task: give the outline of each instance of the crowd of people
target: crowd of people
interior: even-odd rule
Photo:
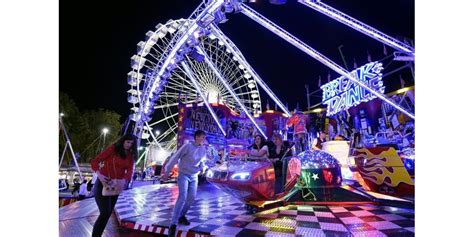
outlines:
[[[80,199],[93,195],[100,212],[93,228],[92,236],[101,236],[117,201],[121,191],[127,188],[130,181],[139,177],[147,172],[135,173],[132,177],[134,161],[136,157],[136,138],[132,135],[125,135],[91,161],[91,167],[97,177],[97,181],[83,179],[82,184],[75,182],[72,193],[77,195]],[[194,135],[194,141],[181,146],[175,154],[170,157],[163,168],[162,180],[167,180],[173,167],[178,163],[178,172],[177,183],[179,191],[178,199],[176,200],[169,230],[169,236],[175,236],[177,224],[189,225],[186,215],[196,196],[199,174],[204,174],[206,169],[205,158],[207,154],[205,144],[206,136],[205,131],[197,130]],[[257,134],[253,138],[253,144],[249,146],[246,154],[254,159],[268,160],[273,163],[276,178],[275,189],[277,193],[283,191],[286,173],[286,158],[293,156],[293,144],[283,139],[281,135],[276,134],[268,141],[261,135]],[[327,133],[323,131],[313,144],[313,149],[321,149],[322,145],[327,139]],[[119,192],[113,192],[114,187],[110,190],[111,185],[120,183]],[[221,151],[218,156],[225,156]]]

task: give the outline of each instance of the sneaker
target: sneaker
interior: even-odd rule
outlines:
[[[175,225],[171,225],[169,228],[168,233],[168,237],[175,237],[176,232],[176,228],[177,226]]]
[[[185,216],[183,216],[179,218],[178,223],[181,224],[186,225],[190,225],[190,223]]]

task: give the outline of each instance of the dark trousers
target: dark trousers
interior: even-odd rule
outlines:
[[[118,198],[118,196],[102,196],[102,190],[103,186],[100,180],[98,178],[93,188],[95,196],[95,200],[97,204],[100,214],[95,223],[93,227],[92,237],[98,237],[102,236],[102,234],[111,215]]]

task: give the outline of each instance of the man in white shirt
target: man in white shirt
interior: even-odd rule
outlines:
[[[88,193],[87,188],[87,181],[85,178],[80,186],[79,191],[79,195],[78,200],[86,199],[84,198],[86,197]]]

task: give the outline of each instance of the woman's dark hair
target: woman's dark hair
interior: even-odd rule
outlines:
[[[261,148],[265,145],[266,145],[266,141],[264,137],[262,135],[258,134],[254,136],[254,143],[252,144],[252,148],[255,149],[259,150]],[[257,146],[255,142],[257,137],[260,137],[261,138],[261,142],[260,147]]]
[[[131,146],[131,151],[134,161],[137,157],[137,138],[135,135],[131,134],[125,134],[124,136],[120,137],[118,141],[114,143],[115,148],[115,152],[119,154],[121,158],[125,159],[126,157],[126,152],[123,147],[123,143],[127,140],[132,140],[134,141],[132,147]]]
[[[198,137],[199,136],[206,135],[206,133],[205,132],[201,130],[197,130],[194,134],[194,138]]]

